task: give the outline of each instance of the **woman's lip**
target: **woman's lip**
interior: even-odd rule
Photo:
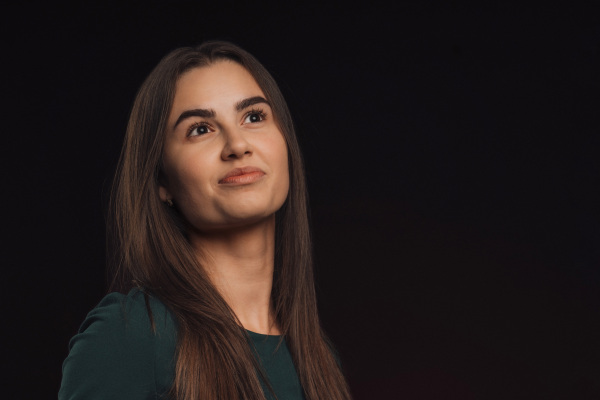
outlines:
[[[256,181],[266,174],[260,171],[251,172],[246,174],[233,176],[223,179],[218,182],[221,184],[248,184]]]
[[[219,180],[219,184],[228,184],[251,183],[259,179],[265,175],[264,171],[256,167],[252,167],[248,166],[248,167],[237,168],[233,169],[227,173],[224,177]]]

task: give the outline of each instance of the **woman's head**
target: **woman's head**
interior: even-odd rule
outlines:
[[[228,221],[233,224],[245,215],[251,216],[250,203],[230,202],[226,204],[216,195],[225,191],[230,200],[236,192],[248,191],[251,187],[265,186],[262,181],[268,181],[272,186],[276,177],[278,185],[269,189],[274,195],[271,204],[264,204],[265,212],[281,208],[281,191],[287,192],[282,170],[279,165],[256,185],[248,185],[244,188],[218,184],[219,180],[233,169],[241,167],[254,167],[264,169],[274,162],[274,139],[267,143],[256,143],[257,134],[245,134],[245,145],[258,147],[247,149],[242,156],[235,154],[241,144],[241,127],[247,127],[246,132],[279,131],[287,150],[291,188],[289,196],[296,194],[296,184],[303,186],[302,163],[288,108],[273,78],[253,56],[236,46],[222,42],[209,42],[197,47],[177,49],[165,57],[152,72],[138,93],[131,115],[123,152],[123,165],[136,169],[129,183],[139,187],[132,189],[145,195],[137,197],[139,207],[152,209],[150,217],[167,212],[159,201],[172,200],[182,215],[169,214],[177,218],[182,217],[185,226],[202,230],[220,228],[219,224]],[[231,111],[240,104],[224,104],[225,101],[233,101],[235,95],[246,101],[245,107],[235,117],[239,117],[253,110],[263,112],[265,120],[242,125],[234,126]],[[201,178],[212,179],[212,186],[194,193],[189,192],[191,163],[181,162],[186,156],[193,157],[204,157],[196,162],[195,171],[205,174]],[[206,127],[193,131],[192,136],[206,131],[208,135],[188,137],[190,125],[206,123]],[[259,160],[263,148],[271,151],[268,159]],[[215,158],[217,145],[222,152],[231,152]],[[217,112],[212,115],[200,115],[199,110]],[[263,98],[265,102],[252,102],[258,97]],[[262,118],[260,112],[248,117]],[[213,109],[218,105],[223,106],[221,110]],[[225,89],[229,90],[229,96],[225,97]],[[258,96],[244,97],[245,93]],[[195,146],[187,146],[194,140]],[[200,150],[194,154],[192,148]],[[212,167],[212,174],[206,167]]]

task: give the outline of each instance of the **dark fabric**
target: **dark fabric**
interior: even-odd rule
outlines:
[[[63,364],[63,376],[58,400],[84,399],[88,400],[113,399],[139,400],[144,399],[166,399],[174,378],[176,335],[176,321],[163,303],[149,296],[149,302],[156,329],[153,334],[143,293],[133,289],[127,296],[117,293],[109,294],[88,314],[79,331],[70,341],[70,352]],[[303,392],[285,340],[279,345],[280,337],[263,335],[248,331],[255,352],[273,389],[279,400],[304,399]],[[267,399],[273,398],[263,385]]]

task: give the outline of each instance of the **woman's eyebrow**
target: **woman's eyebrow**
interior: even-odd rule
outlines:
[[[248,107],[255,105],[255,104],[264,103],[270,106],[270,102],[261,96],[255,96],[253,97],[247,98],[237,102],[235,108],[238,112],[243,110]]]
[[[188,118],[193,117],[210,118],[214,118],[216,114],[214,110],[210,109],[194,109],[190,110],[185,110],[178,118],[173,127],[174,130],[180,122]]]

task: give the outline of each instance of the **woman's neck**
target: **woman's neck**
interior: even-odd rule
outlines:
[[[267,219],[252,225],[225,231],[211,232],[210,234],[196,233],[190,236],[191,242],[201,256],[201,263],[206,270],[212,282],[234,312],[244,327],[250,331],[266,334],[280,334],[275,322],[271,299],[271,293],[273,280],[275,235],[275,217]]]

